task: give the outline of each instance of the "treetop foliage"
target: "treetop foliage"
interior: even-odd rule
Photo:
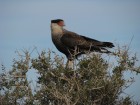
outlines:
[[[130,96],[121,97],[121,96],[126,88],[130,87],[134,80],[133,76],[128,79],[124,78],[124,73],[129,71],[133,72],[140,73],[140,67],[137,67],[136,64],[138,60],[135,54],[133,56],[129,54],[127,47],[123,47],[117,49],[113,55],[106,55],[107,59],[101,54],[95,53],[86,55],[80,59],[75,64],[75,69],[69,68],[65,68],[64,58],[57,55],[50,51],[47,52],[43,51],[39,53],[37,57],[32,58],[29,52],[25,50],[24,54],[18,54],[20,55],[18,60],[13,59],[13,65],[11,71],[5,72],[6,69],[3,64],[1,68],[3,72],[0,76],[1,81],[0,82],[0,104],[3,105],[61,105],[139,105],[139,103],[134,101]],[[28,70],[33,70],[37,70],[39,75],[37,83],[40,85],[39,90],[33,95],[32,91],[29,80],[28,82],[26,74],[27,74]],[[110,61],[110,57],[114,57],[114,61]],[[52,59],[52,55],[56,55],[53,57]]]

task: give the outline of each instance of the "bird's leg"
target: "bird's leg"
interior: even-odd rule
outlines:
[[[68,64],[69,60],[67,60],[66,65],[66,70],[68,68]]]
[[[74,55],[69,51],[71,50],[67,49],[71,57]]]
[[[90,44],[90,47],[88,53],[92,52],[91,51],[92,44]]]
[[[68,59],[66,64],[66,68],[70,69],[74,69],[74,62],[75,61],[71,60]]]
[[[76,57],[80,52],[79,47],[77,46],[75,46],[74,53],[74,59],[73,64],[73,68],[74,70],[74,65],[76,65],[76,61],[77,57]],[[76,59],[75,60],[75,58],[76,58]],[[76,68],[77,68],[77,67],[76,66]]]
[[[84,53],[89,55],[91,53],[92,45],[91,43],[89,46],[89,49],[85,51],[84,52]]]
[[[66,68],[69,68],[74,69],[75,63],[76,65],[76,60],[75,59],[77,54],[80,53],[79,50],[78,46],[75,46],[73,51],[72,49],[73,54],[72,52],[71,54],[71,52],[68,48],[68,51],[71,57],[69,57],[73,59],[68,59],[67,63],[66,64]]]
[[[75,53],[71,53],[71,52],[68,48],[68,51],[70,55],[70,58],[72,59],[68,59],[66,64],[66,68],[69,68],[74,69],[74,61],[76,53],[76,48],[72,51]]]

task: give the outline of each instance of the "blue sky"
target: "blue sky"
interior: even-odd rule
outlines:
[[[66,28],[67,29],[92,38],[103,41],[111,41],[116,44],[125,45],[129,44],[133,35],[135,35],[131,44],[131,52],[133,53],[137,52],[139,60],[140,58],[140,18],[140,0],[68,0],[23,0],[0,0],[0,63],[4,63],[8,67],[10,67],[12,63],[12,59],[16,56],[15,51],[24,49],[33,49],[35,45],[39,51],[44,49],[46,50],[51,49],[56,52],[58,52],[51,40],[50,27],[50,20],[58,18],[61,18],[65,20]],[[135,99],[140,101],[140,92],[140,83],[139,85],[140,78],[136,76],[136,83],[134,83],[128,91]],[[64,54],[58,53],[60,56]]]

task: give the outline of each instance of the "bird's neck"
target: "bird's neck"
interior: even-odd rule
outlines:
[[[60,26],[56,24],[51,24],[51,31],[53,35],[59,34],[63,34],[63,27]]]

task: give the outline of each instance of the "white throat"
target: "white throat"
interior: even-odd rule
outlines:
[[[62,34],[63,32],[63,28],[56,23],[51,23],[51,30],[52,34]]]

